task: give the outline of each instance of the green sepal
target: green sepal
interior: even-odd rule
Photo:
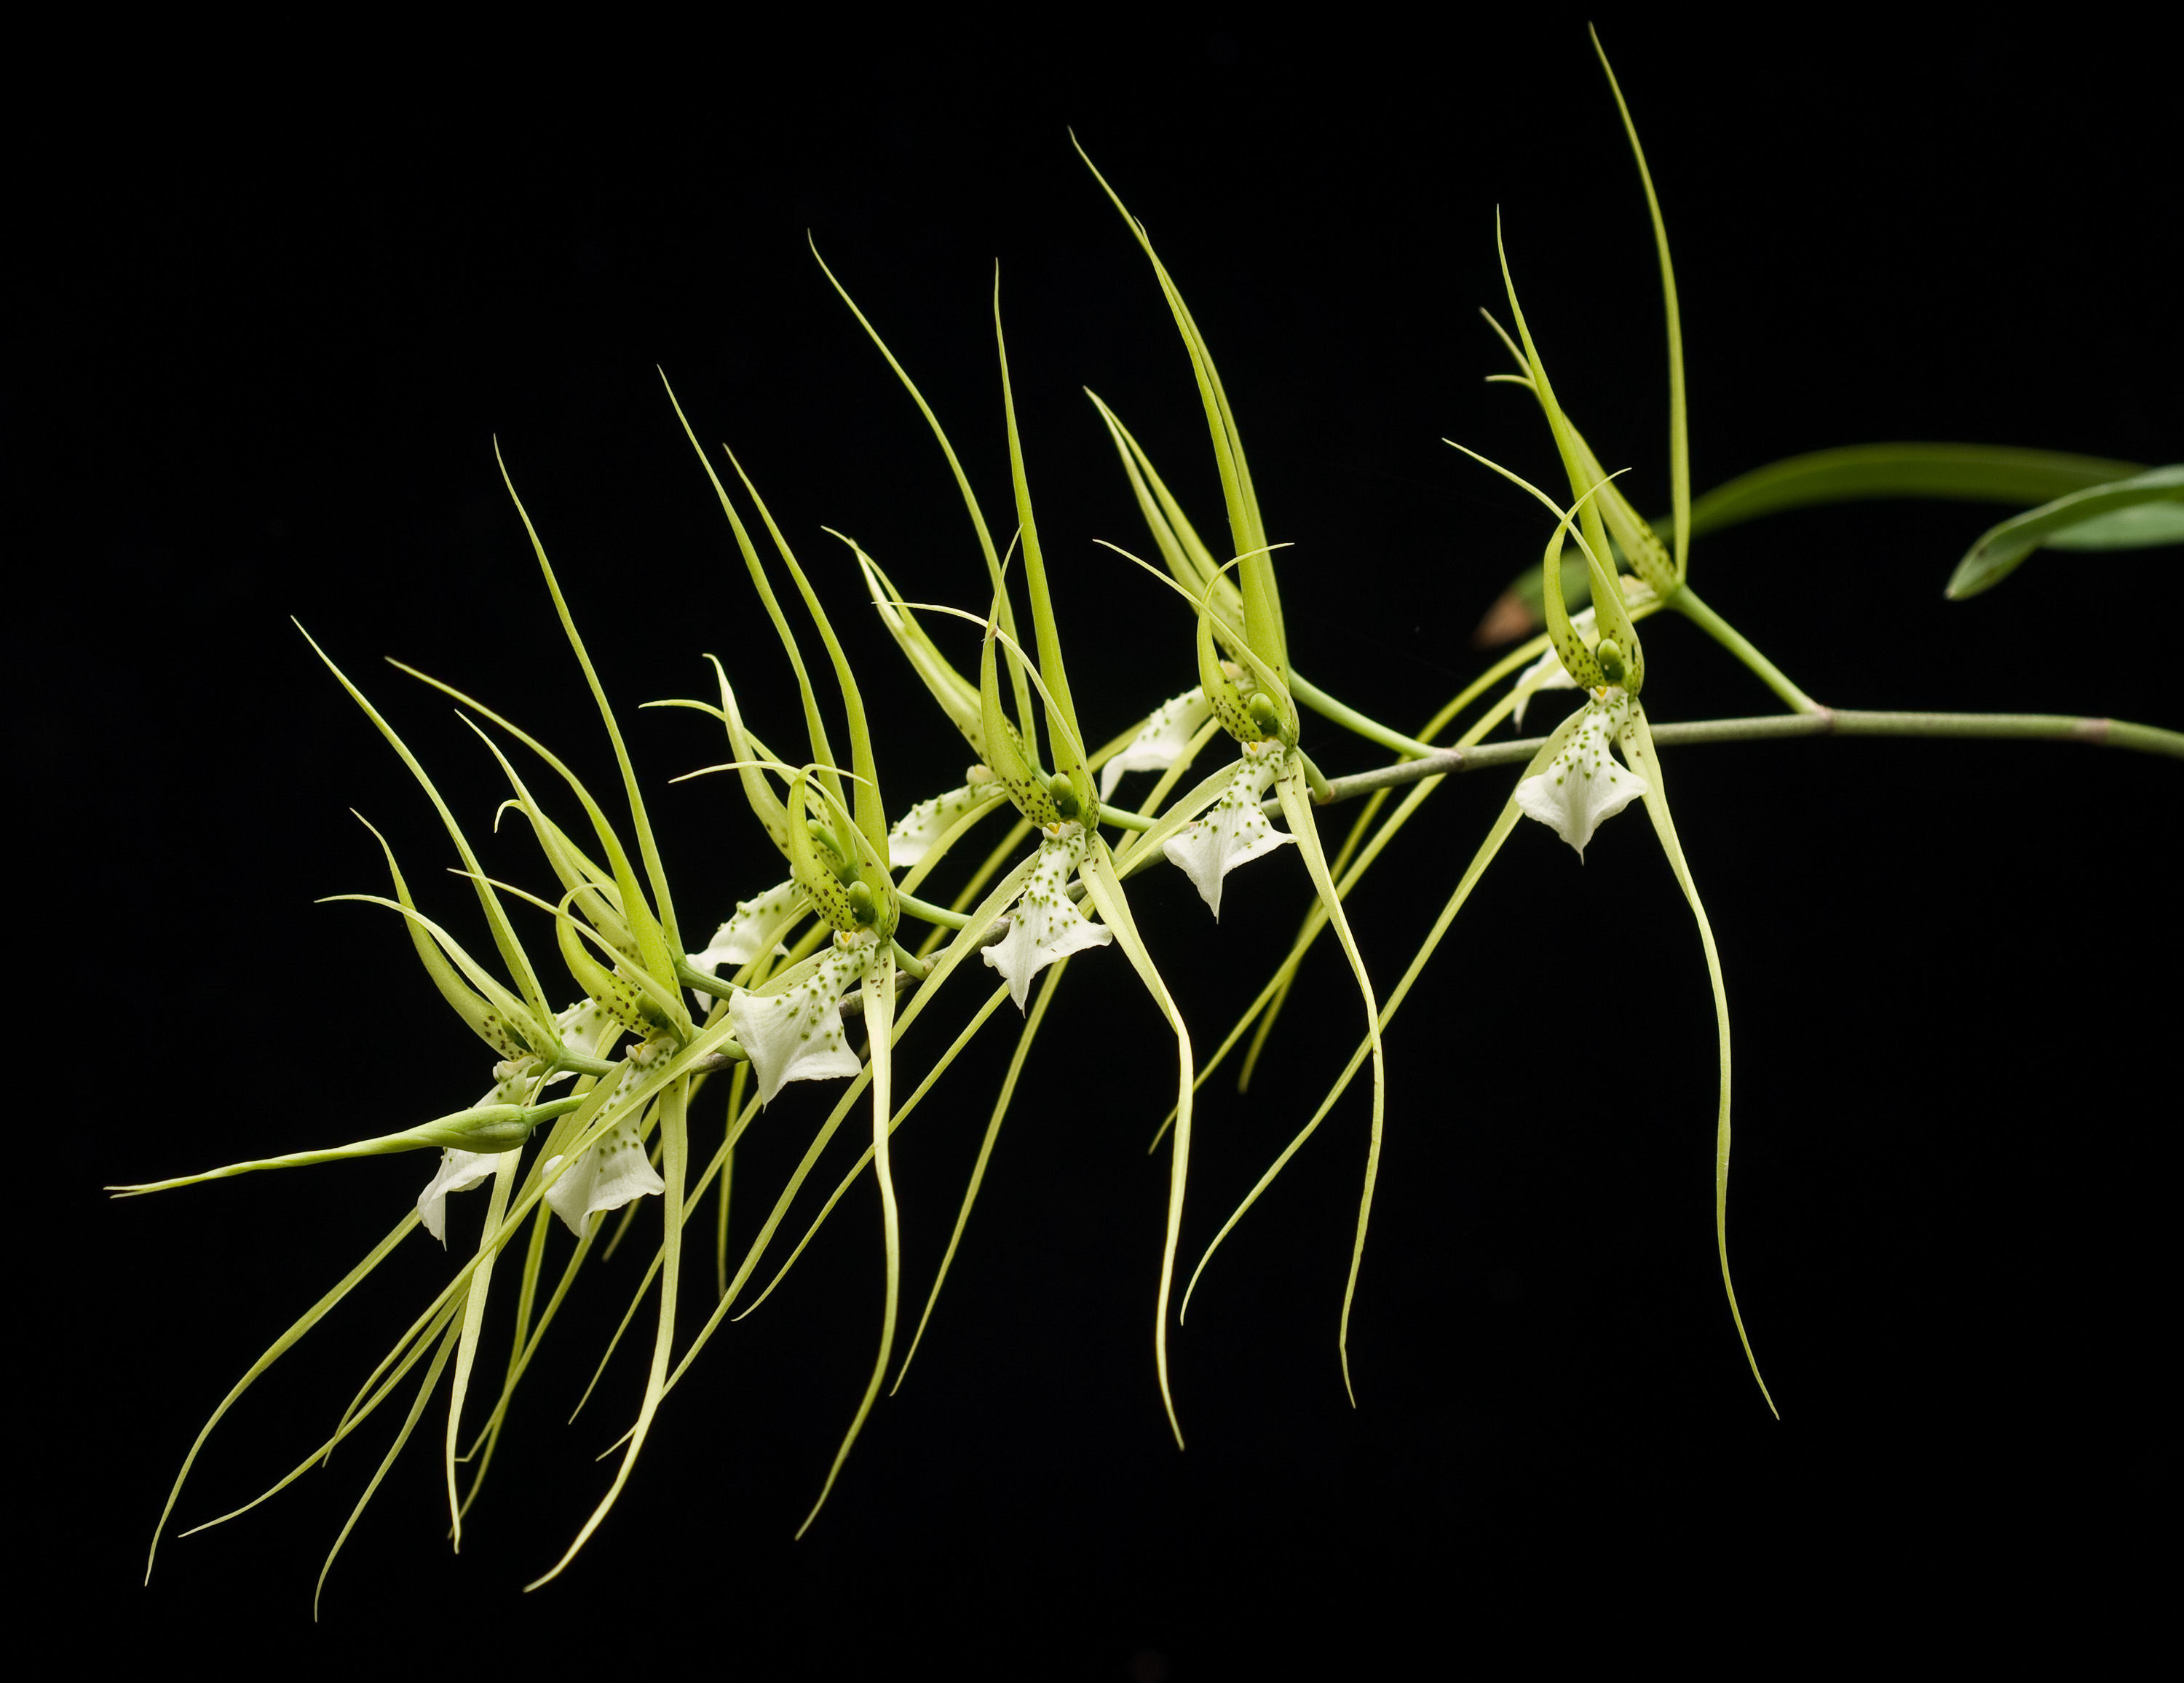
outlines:
[[[811,243],[812,254],[827,280],[891,369],[922,415],[943,453],[971,520],[987,568],[992,593],[998,599],[997,623],[1011,641],[1008,650],[1017,725],[1021,737],[1037,741],[1024,660],[1018,651],[1016,627],[1004,584],[1005,565],[958,456],[932,407],[874,326]]]
[[[1605,500],[1604,516],[1641,577],[1664,599],[1684,582],[1688,566],[1690,492],[1687,398],[1679,300],[1669,246],[1658,199],[1631,113],[1596,30],[1588,30],[1614,97],[1641,177],[1647,204],[1662,284],[1669,365],[1669,440],[1672,521],[1675,545],[1673,559],[1660,548],[1658,540],[1616,493]],[[1624,510],[1641,530],[1627,538],[1618,521]],[[1594,480],[1603,476],[1596,461],[1590,471]]]
[[[900,917],[900,905],[883,852],[873,849],[847,810],[834,801],[808,766],[799,771],[791,783],[788,810],[791,815],[809,815],[810,801],[815,794],[827,811],[816,824],[791,822],[788,830],[791,872],[829,926],[843,933],[874,929],[883,942],[891,939]],[[822,855],[815,828],[828,839],[827,855]],[[838,859],[847,870],[838,870],[831,861]],[[853,883],[863,889],[861,895],[852,892]]]
[[[633,962],[638,961],[638,950],[609,873],[588,858],[544,813],[510,760],[488,734],[466,716],[457,716],[476,733],[506,774],[517,798],[504,804],[503,811],[511,806],[530,822],[551,867],[564,889],[571,892],[582,913],[615,950]]]
[[[298,622],[292,621],[343,688],[360,707],[425,790],[464,863],[476,878],[475,885],[492,937],[534,1021],[550,1023],[553,1013],[529,959],[503,907],[484,878],[482,867],[450,809],[404,740],[357,687]]]
[[[852,549],[883,624],[927,688],[982,762],[986,759],[986,736],[980,691],[954,667],[876,562],[851,539],[843,538]]]
[[[487,1105],[451,1113],[411,1129],[339,1146],[231,1164],[203,1173],[157,1182],[103,1188],[119,1196],[134,1196],[266,1170],[311,1166],[332,1162],[430,1149],[456,1149],[483,1153],[501,1153],[522,1145],[540,1123],[574,1108],[578,1101],[562,1100],[539,1106]]]
[[[669,885],[631,761],[620,728],[537,531],[515,490],[495,441],[495,455],[506,488],[530,541],[567,639],[581,668],[606,729],[621,778],[639,852],[652,893],[651,904],[645,903],[611,829],[581,785],[569,779],[591,811],[623,895],[625,916],[644,968],[656,978],[672,978],[674,958],[682,950]]]
[[[1061,822],[1061,814],[1042,773],[1026,755],[1021,737],[1003,711],[999,690],[996,632],[1000,598],[995,598],[995,613],[989,617],[981,655],[980,689],[983,725],[986,739],[986,761],[1022,816],[1035,826],[1046,827]]]
[[[1244,636],[1279,676],[1287,671],[1286,640],[1273,560],[1241,439],[1210,351],[1178,290],[1154,248],[1144,225],[1135,218],[1072,136],[1078,153],[1126,222],[1153,268],[1190,358],[1220,474],[1235,554],[1245,559],[1238,575]]]
[[[1603,635],[1616,634],[1629,623],[1614,574],[1606,527],[1596,494],[1605,478],[1586,470],[1590,451],[1583,451],[1556,397],[1515,292],[1497,214],[1496,233],[1497,253],[1512,313],[1524,348],[1522,353],[1533,389],[1549,423],[1580,519],[1578,532],[1591,575],[1596,620]],[[1563,526],[1559,524],[1542,563],[1543,604],[1557,651],[1573,677],[1582,684],[1598,683],[1572,662],[1572,648],[1582,646],[1568,621],[1557,566]],[[1642,663],[1634,634],[1617,637],[1630,658],[1635,683],[1642,682]],[[1584,671],[1599,672],[1588,650],[1580,661]]]
[[[1685,550],[1681,543],[1673,558],[1666,544],[1607,473],[1583,434],[1565,412],[1559,415],[1585,483],[1597,486],[1601,514],[1615,545],[1614,551],[1656,594],[1665,599],[1680,586]],[[1520,374],[1489,376],[1489,383],[1513,383],[1531,393],[1546,413],[1552,397],[1542,398],[1527,357],[1489,313],[1480,312],[1517,362]],[[1535,567],[1517,576],[1506,590],[1522,605],[1535,609],[1541,607],[1543,594],[1540,570]],[[1578,599],[1574,584],[1565,589],[1564,605],[1574,609]],[[1672,460],[1680,460],[1681,454],[1672,437]],[[1673,350],[1672,365],[1680,369],[1680,350]],[[1673,534],[1679,528],[1673,515],[1668,523]],[[1672,410],[1680,409],[1680,398],[1672,403]]]
[[[435,942],[415,921],[406,916],[404,922],[421,962],[442,997],[475,1033],[504,1059],[515,1057],[532,1049],[507,1017],[463,981]],[[398,904],[409,914],[416,910],[391,847],[382,833],[359,813],[356,815],[380,843],[389,868]]]
[[[718,659],[709,654],[705,657],[714,666],[718,681],[722,714],[748,803],[776,846],[787,855],[787,807],[767,780],[764,768],[754,762],[774,758],[745,728],[725,671]]]
[[[668,931],[645,900],[623,844],[599,805],[573,771],[538,739],[475,697],[398,660],[388,663],[479,713],[517,739],[558,773],[583,807],[606,857],[621,914],[637,955],[637,966],[672,994],[675,988],[674,961],[680,954],[666,946]],[[495,753],[520,792],[523,788],[506,758]],[[688,1034],[688,1012],[677,1004],[679,1032]]]
[[[1146,524],[1173,577],[1195,599],[1210,591],[1217,624],[1216,638],[1228,648],[1222,627],[1236,627],[1243,621],[1242,601],[1235,582],[1224,573],[1139,443],[1105,402],[1088,388],[1087,394],[1098,410],[1113,442]]]
[[[745,526],[728,497],[724,486],[682,412],[663,371],[660,376],[677,417],[714,489],[750,579],[794,672],[805,721],[811,761],[839,794],[838,781],[833,769],[836,762],[816,698],[797,641],[770,582],[762,561]],[[738,761],[751,757],[738,749]]]
[[[2184,543],[2184,464],[2159,467],[2117,482],[2075,491],[1997,524],[1981,537],[1956,566],[1944,591],[1948,599],[1964,599],[1994,587],[2042,546],[2078,550],[2120,550]]]
[[[854,672],[829,618],[800,563],[750,478],[732,452],[727,452],[800,594],[827,652],[844,709],[850,742],[851,788],[846,797],[831,766],[822,766],[821,786],[833,805],[848,807],[851,820],[872,849],[884,857],[889,828],[866,710]]]
[[[550,1059],[558,1056],[563,1050],[549,1017],[540,1017],[480,966],[442,927],[412,906],[376,894],[350,894],[326,897],[326,904],[351,901],[378,906],[398,913],[413,926],[426,931],[446,956],[528,1046],[530,1051]],[[482,878],[476,879],[479,886],[489,889],[494,885]]]
[[[565,965],[578,988],[634,1034],[647,1038],[667,1026],[658,1007],[635,980],[608,968],[586,950],[567,909],[575,894],[573,890],[560,900],[554,924],[558,946]]]
[[[1083,737],[1069,687],[1034,514],[1013,400],[1005,337],[1001,328],[998,266],[994,280],[994,314],[1013,491],[1036,642],[1039,688],[1047,711],[1047,738],[1058,773],[1073,789],[1076,811],[1064,814],[1096,829],[1100,801],[1082,750]]]

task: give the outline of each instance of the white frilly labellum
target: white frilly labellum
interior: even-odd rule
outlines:
[[[438,1170],[419,1195],[416,1206],[423,1224],[432,1237],[445,1245],[446,1233],[446,1201],[448,1194],[470,1190],[485,1180],[495,1171],[500,1154],[472,1152],[453,1148],[443,1149]],[[486,1102],[517,1102],[512,1100],[489,1097]]]
[[[1649,786],[1641,776],[1615,760],[1609,750],[1628,724],[1630,704],[1624,690],[1613,687],[1588,703],[1575,734],[1541,772],[1521,780],[1513,794],[1518,807],[1527,816],[1551,827],[1578,852],[1580,858],[1599,824],[1646,794]]]
[[[1067,895],[1067,883],[1084,861],[1088,842],[1080,825],[1072,822],[1059,826],[1061,834],[1043,835],[1039,855],[1022,894],[1010,910],[1010,931],[1001,940],[983,949],[983,960],[1009,984],[1012,1000],[1024,1011],[1031,981],[1045,967],[1074,953],[1109,945],[1113,938],[1111,929],[1086,921]]]
[[[1245,746],[1244,755],[1215,801],[1199,817],[1165,844],[1165,855],[1190,877],[1217,921],[1219,917],[1225,875],[1238,867],[1295,840],[1291,835],[1274,829],[1260,806],[1282,769],[1284,750],[1276,742]]]
[[[1166,702],[1152,714],[1134,738],[1101,766],[1100,794],[1103,803],[1112,798],[1123,773],[1134,770],[1163,771],[1174,765],[1194,735],[1212,714],[1202,688],[1195,688]]]
[[[811,972],[777,994],[737,993],[728,1004],[734,1031],[757,1073],[761,1104],[767,1104],[787,1082],[856,1076],[862,1066],[856,1054],[848,1047],[839,1010],[840,998],[862,978],[878,953],[878,937],[869,929],[849,937],[839,937]]]
[[[957,820],[976,807],[1004,794],[1004,785],[989,777],[922,802],[910,809],[889,833],[888,839],[890,869],[904,870],[921,863],[931,848]]]
[[[590,1216],[619,1208],[639,1197],[664,1193],[664,1182],[651,1164],[632,1116],[609,1131],[566,1168],[545,1192],[545,1201],[577,1238],[582,1238]],[[620,1103],[622,1091],[641,1078],[637,1067],[625,1069],[612,1103]],[[550,1174],[563,1160],[558,1154],[541,1166],[542,1174]]]
[[[807,901],[794,878],[771,888],[752,900],[738,903],[734,915],[719,928],[705,951],[685,955],[688,964],[709,975],[717,975],[721,963],[738,968],[768,951],[786,952],[780,942],[788,928],[806,910]]]

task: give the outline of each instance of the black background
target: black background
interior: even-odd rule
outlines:
[[[1027,1079],[938,1314],[902,1395],[878,1408],[819,1523],[791,1544],[866,1371],[878,1330],[878,1211],[867,1188],[848,1200],[789,1284],[713,1344],[606,1524],[564,1581],[526,1599],[603,1488],[644,1363],[633,1337],[573,1429],[561,1424],[635,1281],[636,1246],[580,1289],[529,1382],[492,1482],[451,1558],[430,1418],[352,1538],[309,1624],[321,1553],[379,1456],[390,1414],[259,1513],[164,1552],[141,1589],[141,1550],[175,1466],[205,1413],[286,1323],[363,1252],[414,1196],[424,1158],[250,1179],[110,1205],[98,1186],[360,1136],[465,1103],[484,1083],[479,1050],[434,1000],[382,913],[315,898],[379,889],[385,829],[430,906],[469,923],[423,797],[286,621],[294,614],[387,709],[476,833],[500,796],[490,761],[432,694],[382,666],[394,654],[483,695],[560,748],[600,786],[609,755],[494,469],[497,435],[631,736],[694,930],[779,873],[726,782],[674,775],[724,756],[696,714],[638,714],[728,660],[747,710],[778,744],[794,738],[784,668],[651,368],[740,452],[851,638],[897,806],[951,782],[964,755],[870,625],[822,522],[855,533],[911,593],[978,605],[983,572],[943,465],[914,410],[825,285],[806,229],[922,382],[999,522],[1007,504],[989,293],[997,257],[1014,380],[1079,707],[1096,737],[1192,681],[1188,621],[1093,538],[1143,537],[1086,384],[1130,423],[1210,531],[1217,497],[1186,362],[1138,252],[1067,142],[1069,125],[1150,226],[1222,363],[1281,560],[1297,664],[1360,705],[1413,726],[1477,668],[1468,631],[1505,579],[1537,553],[1537,510],[1439,443],[1445,434],[1546,479],[1552,455],[1474,309],[1500,304],[1493,215],[1565,401],[1640,501],[1665,499],[1658,294],[1643,202],[1579,14],[1536,8],[1525,23],[1273,34],[1238,22],[998,39],[972,32],[540,39],[504,57],[176,40],[77,116],[20,131],[4,396],[27,727],[18,965],[33,1529],[100,1637],[329,1667],[362,1656],[621,1656],[632,1663],[694,1643],[749,1675],[835,1675],[870,1651],[914,1674],[1175,1678],[1245,1675],[1246,1655],[1378,1652],[1397,1632],[1428,1631],[1452,1665],[1523,1614],[1541,1652],[1591,1640],[1708,1641],[1755,1610],[1806,1642],[1897,1613],[1984,1629],[2094,1613],[2128,1624],[2155,1526],[2175,1496],[2159,1350],[2172,1336],[2178,783],[2170,763],[2061,746],[1817,742],[1678,753],[1679,821],[1727,963],[1738,1038],[1731,1241],[1748,1323],[1784,1418],[1770,1419],[1721,1301],[1709,1214],[1714,1047],[1702,959],[1658,848],[1634,814],[1603,831],[1583,867],[1524,827],[1390,1036],[1390,1129],[1351,1344],[1361,1407],[1346,1401],[1334,1331],[1362,1162],[1364,1108],[1348,1100],[1226,1249],[1173,1344],[1189,1449],[1169,1442],[1151,1373],[1151,1316],[1165,1170],[1143,1154],[1173,1078],[1158,1023],[1112,957],[1078,962]],[[1799,449],[1930,437],[2036,445],[2154,462],[2176,454],[2170,75],[2154,52],[1869,20],[1814,35],[1604,18],[1676,242],[1699,488]],[[1964,605],[1940,599],[1953,559],[1998,511],[1970,505],[1876,505],[1780,517],[1703,542],[1693,582],[1822,700],[1845,705],[2103,713],[2175,726],[2171,551],[2109,568],[2038,557],[2003,589]],[[273,1373],[211,1441],[178,1517],[192,1524],[253,1495],[310,1448],[446,1266],[421,1239]],[[1184,1243],[1186,1263],[1310,1108],[1356,1029],[1346,978],[1314,960],[1251,1103],[1206,1089]],[[1256,989],[1306,902],[1293,859],[1234,878],[1217,929],[1178,873],[1133,896],[1203,1053]],[[896,1148],[913,1305],[929,1281],[997,1081],[1002,1036],[950,1076]],[[1378,975],[1397,972],[1506,792],[1506,779],[1448,789],[1355,903]],[[1679,624],[1649,627],[1656,718],[1767,709],[1764,692]],[[822,1095],[792,1089],[740,1171],[740,1233],[822,1114]],[[1333,770],[1372,762],[1326,728],[1312,739]],[[487,858],[537,883],[513,833]]]

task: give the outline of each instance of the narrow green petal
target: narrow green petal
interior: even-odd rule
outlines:
[[[1081,872],[1090,896],[1176,1036],[1178,1067],[1178,1106],[1172,1153],[1169,1201],[1162,1249],[1156,1324],[1156,1363],[1159,1386],[1171,1428],[1179,1448],[1184,1444],[1170,1387],[1167,1356],[1167,1318],[1188,1173],[1194,1083],[1191,1046],[1188,1029],[1138,932],[1117,873],[1103,842],[1095,838]]]
[[[1717,1017],[1719,1057],[1719,1095],[1715,1174],[1715,1208],[1719,1258],[1724,1290],[1740,1341],[1753,1375],[1771,1412],[1780,1418],[1756,1361],[1741,1315],[1730,1273],[1726,1244],[1725,1212],[1730,1146],[1731,1057],[1730,1022],[1723,974],[1712,928],[1680,846],[1664,790],[1658,757],[1641,707],[1634,703],[1623,744],[1633,770],[1646,782],[1645,802],[1673,872],[1692,911],[1704,950]]]

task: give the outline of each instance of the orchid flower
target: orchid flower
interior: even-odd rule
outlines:
[[[416,1206],[421,1221],[432,1237],[445,1244],[445,1204],[448,1194],[474,1188],[493,1173],[501,1157],[499,1151],[476,1151],[451,1147],[444,1150],[436,1173],[418,1197]],[[594,1059],[624,1031],[607,1008],[588,998],[570,1006],[554,1018],[555,1031],[564,1043]],[[575,1071],[565,1068],[538,1082],[533,1060],[505,1062],[495,1067],[496,1084],[479,1102],[480,1106],[521,1104],[532,1091],[570,1078]]]
[[[1648,793],[1647,781],[1610,755],[1611,744],[1622,744],[1631,727],[1633,698],[1621,687],[1608,687],[1594,694],[1580,712],[1576,732],[1542,772],[1519,781],[1513,797],[1524,815],[1552,828],[1578,852],[1580,861],[1598,824]]]
[[[1295,836],[1273,829],[1261,807],[1270,789],[1283,772],[1284,755],[1278,741],[1242,744],[1240,759],[1215,800],[1184,829],[1164,843],[1164,855],[1189,875],[1217,922],[1220,915],[1223,879],[1235,867],[1295,842]]]

